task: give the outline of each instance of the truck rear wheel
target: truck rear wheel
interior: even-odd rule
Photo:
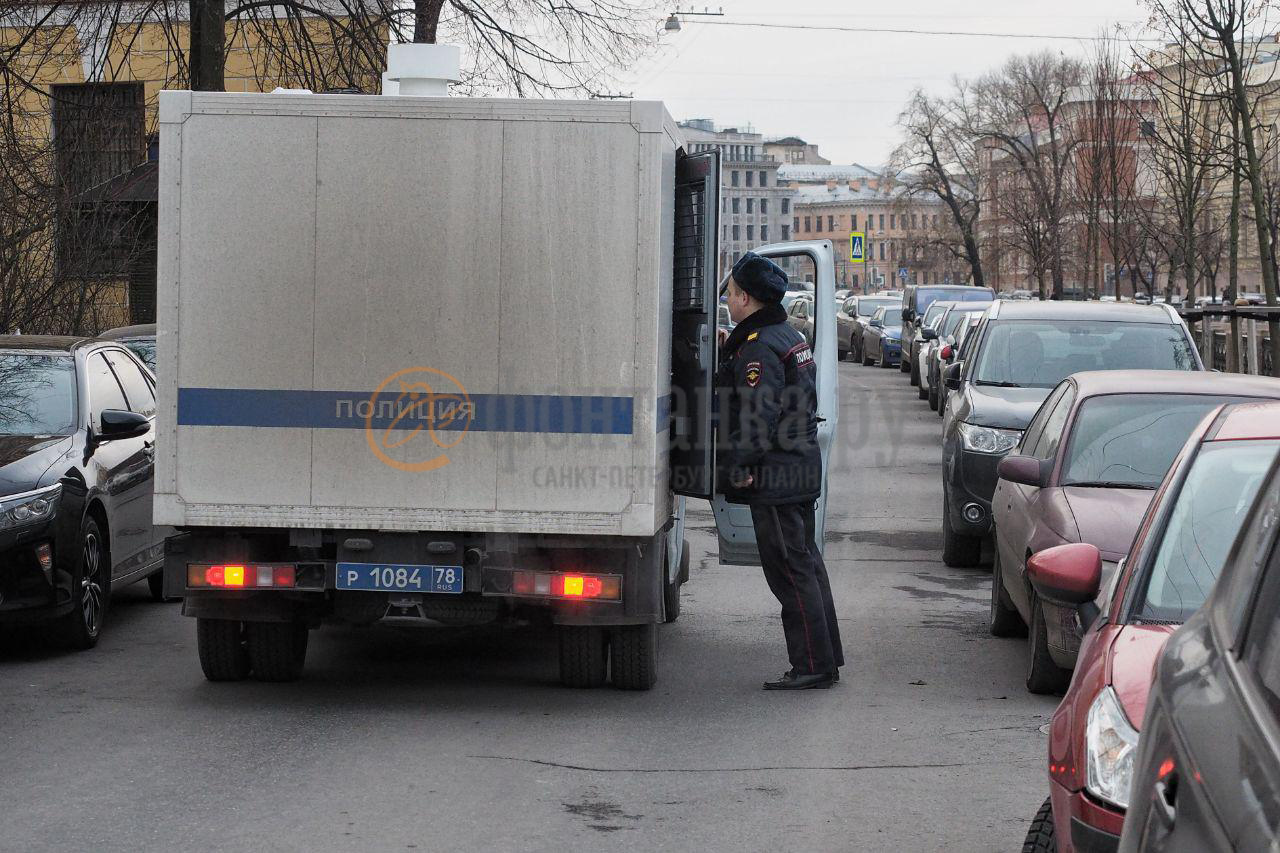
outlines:
[[[603,628],[591,626],[560,626],[558,630],[559,638],[560,680],[564,686],[578,688],[594,688],[603,686],[607,682],[608,652],[608,636]]]
[[[255,680],[267,682],[287,682],[297,680],[302,671],[308,644],[308,630],[305,623],[297,622],[272,623],[264,622],[251,622],[246,625],[246,632],[250,667]]]
[[[247,677],[250,669],[249,658],[245,643],[243,623],[232,620],[197,618],[197,645],[201,667],[207,680],[217,682],[242,680]]]
[[[610,644],[610,659],[612,683],[617,688],[627,690],[650,690],[656,682],[657,668],[657,624],[650,624],[618,626],[612,629]]]

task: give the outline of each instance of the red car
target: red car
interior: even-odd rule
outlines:
[[[1075,608],[1086,628],[1072,683],[1052,719],[1049,747],[1050,796],[1034,819],[1024,850],[1115,851],[1128,804],[1138,737],[1153,676],[1153,666],[1169,635],[1202,605],[1218,575],[1257,492],[1280,449],[1280,403],[1246,403],[1216,408],[1192,434],[1155,495],[1100,607],[1095,603],[1102,583],[1102,555],[1095,546],[1083,543],[1062,545],[1037,553],[1028,562],[1028,574],[1039,596]]]

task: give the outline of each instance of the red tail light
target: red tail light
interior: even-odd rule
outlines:
[[[949,345],[944,345],[940,352],[940,357],[944,360],[950,360],[953,354],[953,348]]]
[[[214,588],[294,588],[296,584],[296,564],[221,564],[217,565],[197,564],[189,564],[187,574],[187,587],[192,588],[206,587]]]
[[[511,591],[517,595],[555,598],[621,600],[621,577],[614,575],[567,574],[557,573],[516,571],[512,573]]]

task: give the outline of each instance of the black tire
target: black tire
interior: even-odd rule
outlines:
[[[1010,600],[1004,585],[998,547],[997,546],[992,569],[992,586],[989,617],[989,630],[992,636],[999,637],[1025,636],[1027,628],[1020,615]]]
[[[610,640],[610,662],[612,683],[617,688],[627,690],[650,690],[657,681],[657,625],[650,624],[619,626],[612,628]]]
[[[919,381],[917,384],[917,389],[918,399],[923,400],[927,400],[929,396],[929,392],[924,383]]]
[[[878,366],[883,369],[888,368],[894,366],[889,363],[882,347],[880,353],[878,362]]]
[[[599,688],[608,681],[608,636],[603,628],[592,626],[559,626],[559,669],[561,685],[574,688]]]
[[[1050,655],[1047,640],[1047,629],[1045,624],[1043,610],[1039,601],[1033,598],[1031,608],[1031,621],[1028,638],[1028,670],[1026,678],[1026,687],[1029,692],[1040,695],[1052,695],[1064,693],[1070,681],[1070,671],[1057,666]]]
[[[860,361],[861,357],[851,333],[849,344],[850,361]]]
[[[664,622],[668,624],[673,623],[678,620],[681,610],[681,583],[678,572],[675,578],[668,580],[666,574],[664,565],[664,608],[663,612]]]
[[[72,587],[75,603],[71,610],[59,619],[55,631],[61,643],[70,649],[85,650],[96,646],[104,624],[110,598],[110,555],[96,519],[86,514],[81,526],[80,551],[72,578]]]
[[[918,387],[922,384],[920,379],[920,375],[918,365],[918,357],[912,357],[908,364],[908,371],[910,375],[910,384],[914,387]],[[909,350],[905,350],[904,353],[909,352]],[[923,399],[923,395],[920,397]],[[906,360],[904,356],[904,361]]]
[[[682,543],[682,553],[679,572],[680,584],[688,583],[690,576],[691,553],[687,538]]]
[[[249,622],[245,627],[251,673],[256,680],[266,682],[289,682],[297,680],[302,673],[308,644],[308,628],[303,622]]]
[[[1051,799],[1047,798],[1037,812],[1030,826],[1022,847],[1022,853],[1056,853],[1055,829],[1053,819]]]
[[[240,681],[248,676],[250,668],[249,656],[246,648],[243,623],[231,620],[197,618],[197,647],[202,670],[207,680],[215,682]]]
[[[180,600],[178,597],[165,597],[163,589],[163,569],[159,569],[147,577],[148,586],[151,597],[154,602],[161,603],[168,603]]]
[[[927,393],[927,397],[931,410],[938,411],[940,404],[940,395],[937,382],[931,384]]]
[[[875,361],[866,355],[865,350],[861,350],[861,361],[863,366],[872,366]]]
[[[944,491],[943,523],[943,561],[946,566],[956,568],[965,568],[978,566],[981,556],[982,538],[958,533],[952,528],[950,520],[949,503]]]

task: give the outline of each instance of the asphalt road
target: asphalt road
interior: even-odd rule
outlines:
[[[825,550],[848,659],[842,682],[829,692],[765,693],[759,684],[787,668],[777,606],[756,569],[717,565],[712,519],[703,503],[690,516],[693,569],[680,621],[661,630],[660,683],[651,693],[565,690],[557,686],[554,637],[542,631],[330,629],[314,632],[305,680],[288,685],[206,683],[196,661],[193,621],[147,599],[144,585],[116,592],[105,637],[92,653],[57,653],[24,636],[8,636],[0,653],[0,850],[407,850],[1018,851],[1028,823],[1047,792],[1044,727],[1056,702],[1027,694],[1022,686],[1024,641],[991,639],[985,632],[989,572],[947,569],[940,563],[940,424],[898,372],[841,363],[842,416]]]

